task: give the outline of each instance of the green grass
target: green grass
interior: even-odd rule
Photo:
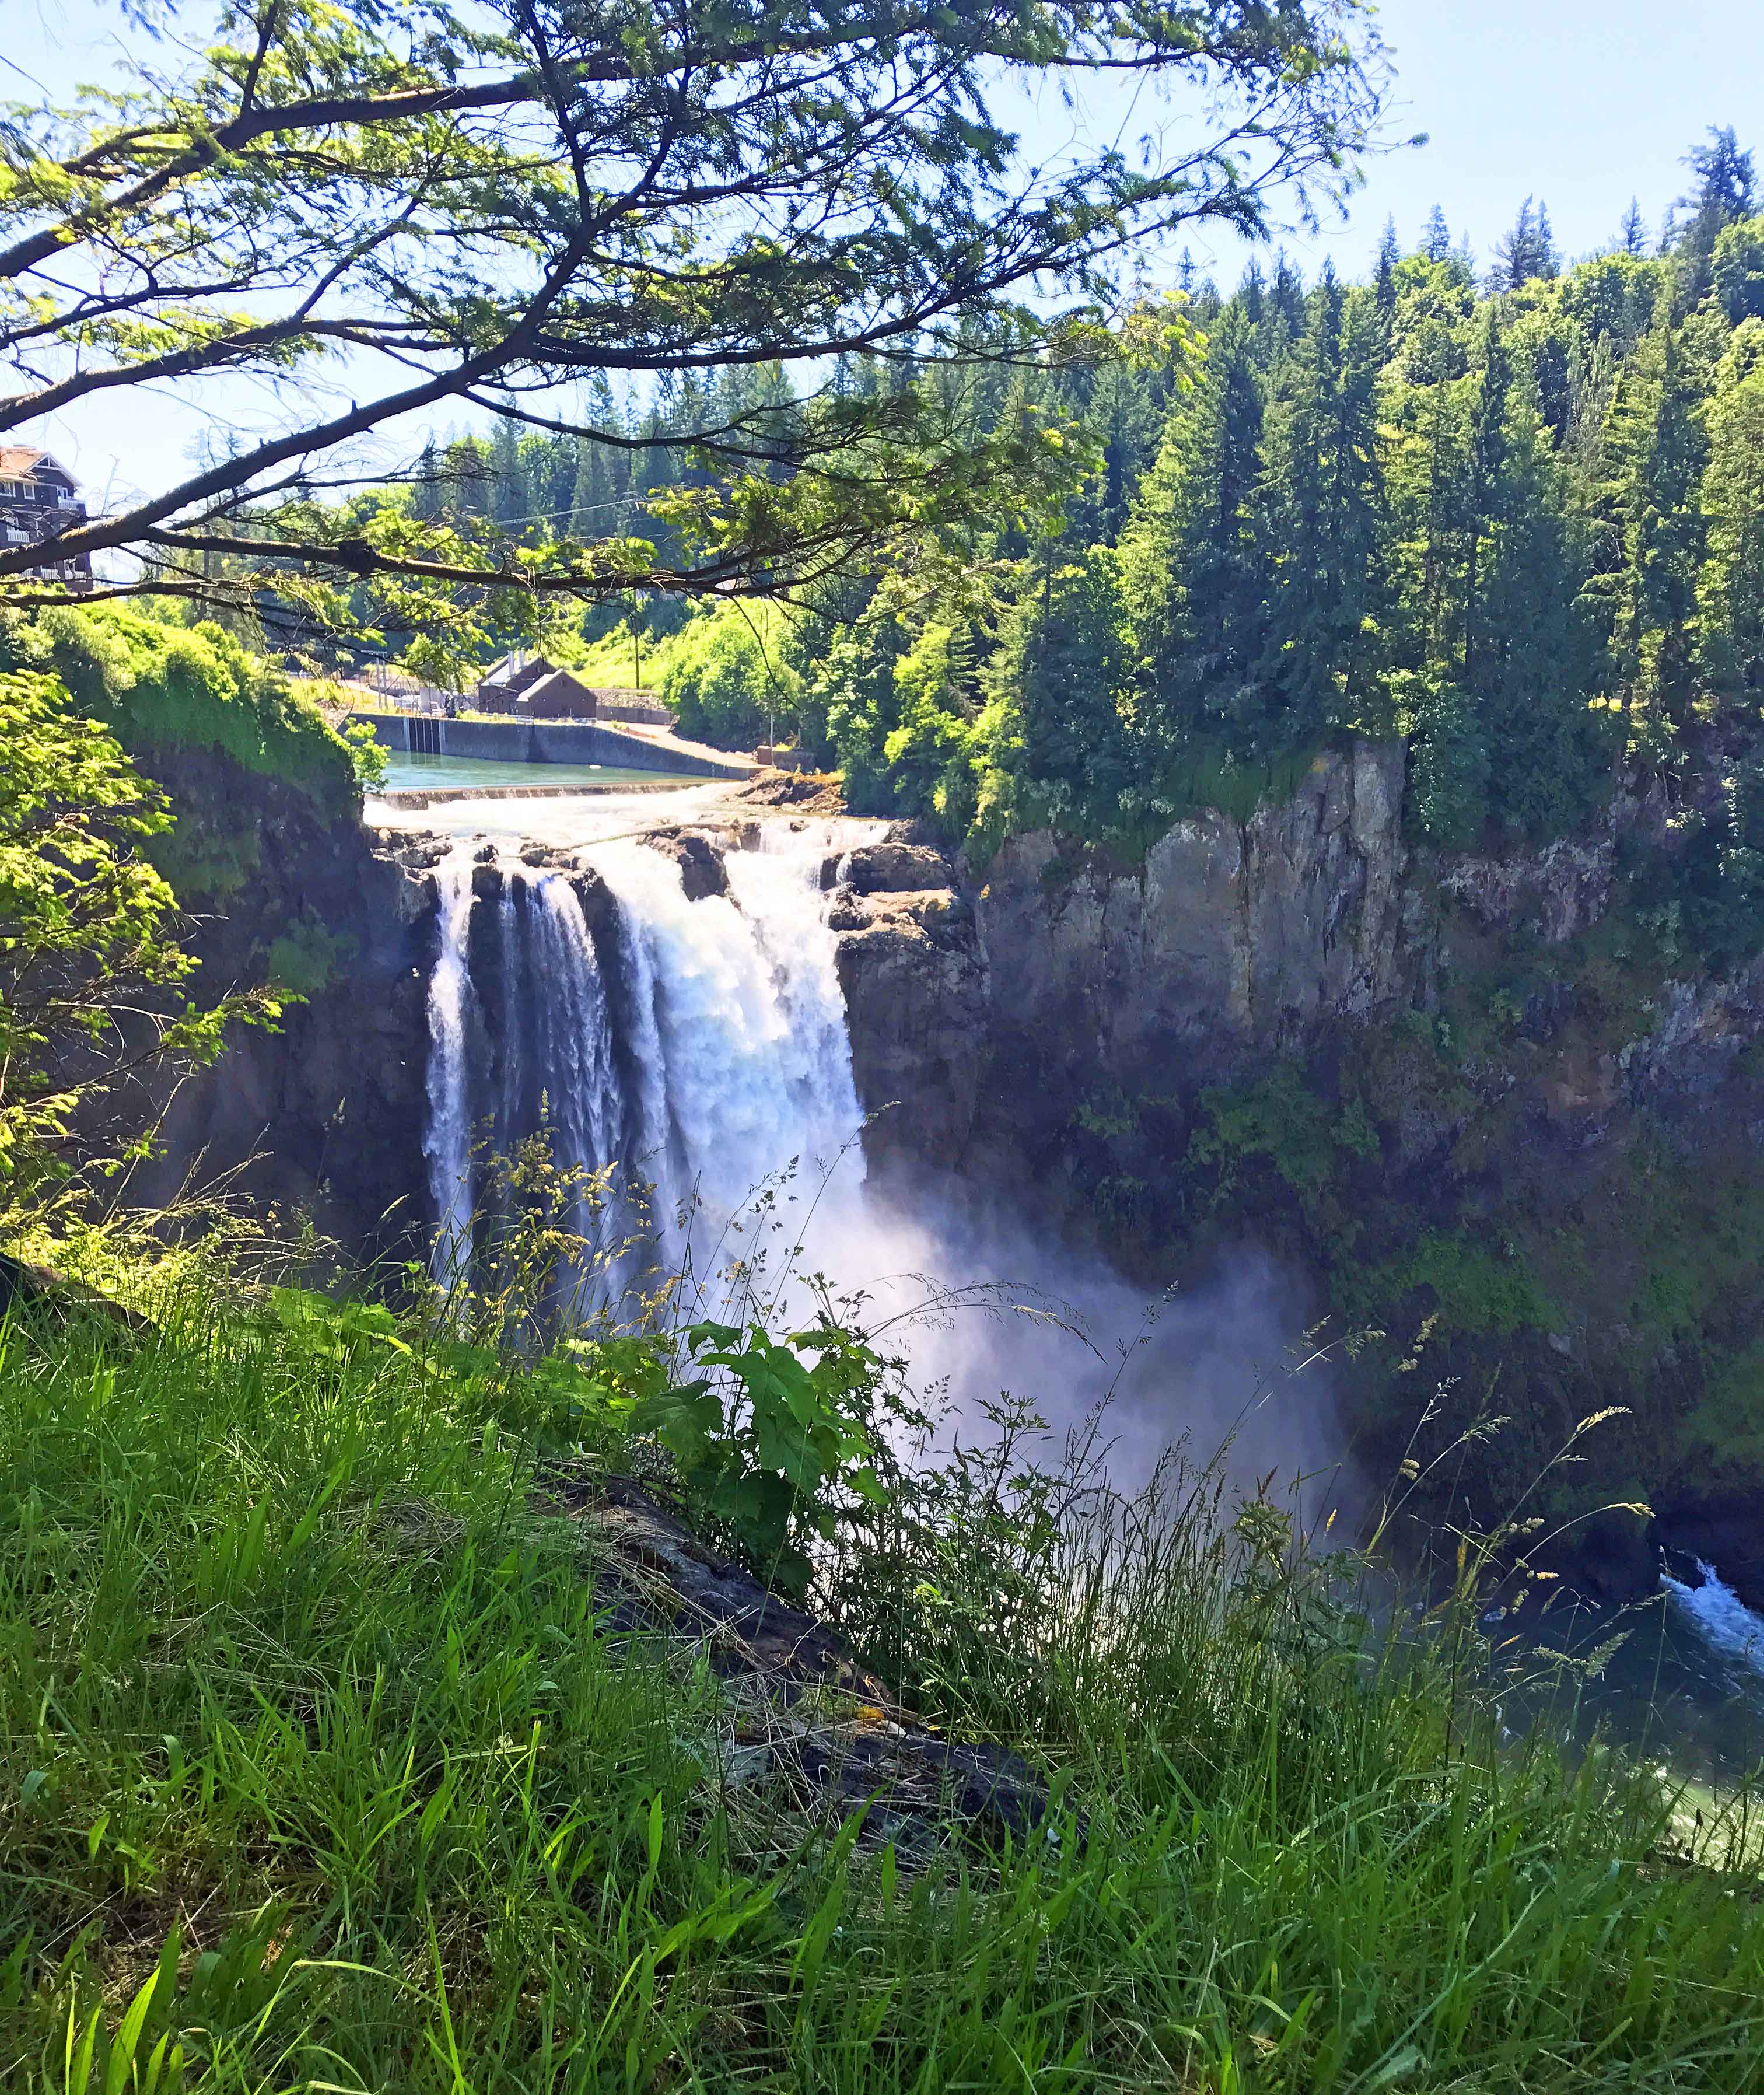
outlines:
[[[162,1302],[158,1333],[134,1341],[92,1321],[0,1331],[0,2084],[18,2090],[554,2089],[1503,2091],[1757,2088],[1764,2050],[1764,1906],[1712,1823],[1695,1858],[1672,1842],[1670,1797],[1598,1752],[1567,1769],[1540,1740],[1505,1747],[1465,1683],[1486,1667],[1462,1618],[1383,1653],[1317,1564],[1295,1561],[1274,1507],[1217,1522],[1175,1477],[1158,1505],[1112,1505],[1008,1456],[942,1472],[882,1509],[823,1570],[856,1640],[952,1729],[1020,1746],[1053,1784],[1051,1832],[1013,1849],[956,1840],[917,1869],[782,1797],[727,1798],[717,1777],[716,1688],[686,1661],[610,1640],[595,1614],[581,1531],[529,1505],[536,1405],[514,1364],[460,1372],[343,1326],[291,1328],[199,1280]]]

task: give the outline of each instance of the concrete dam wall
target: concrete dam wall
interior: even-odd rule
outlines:
[[[599,722],[491,719],[472,720],[396,714],[363,714],[382,747],[401,752],[535,764],[603,765],[708,777],[743,778],[751,767],[733,761],[722,763],[670,743],[630,734]]]

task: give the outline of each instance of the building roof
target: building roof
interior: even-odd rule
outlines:
[[[28,479],[34,477],[40,468],[46,467],[72,486],[78,485],[72,476],[48,451],[27,445],[0,445],[0,478]]]
[[[555,667],[542,655],[511,654],[492,665],[477,683],[480,694],[507,693],[518,695],[552,673]]]

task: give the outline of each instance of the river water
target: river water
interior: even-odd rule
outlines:
[[[1621,1609],[1594,1605],[1565,1595],[1536,1627],[1492,1610],[1483,1623],[1497,1652],[1509,1635],[1522,1640],[1525,1665],[1534,1663],[1540,1645],[1580,1660],[1608,1651],[1596,1678],[1580,1682],[1569,1669],[1547,1696],[1536,1691],[1517,1694],[1507,1714],[1511,1724],[1535,1716],[1559,1727],[1565,1738],[1583,1741],[1598,1727],[1680,1775],[1723,1793],[1764,1766],[1764,1617],[1748,1609],[1711,1565],[1688,1562],[1662,1573],[1659,1591],[1651,1600]]]
[[[629,786],[696,783],[682,774],[626,767],[512,762],[386,751],[385,789],[389,791],[431,791],[476,787],[486,788],[577,787],[599,791]]]

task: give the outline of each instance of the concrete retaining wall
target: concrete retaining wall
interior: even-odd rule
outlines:
[[[744,767],[716,762],[595,722],[446,719],[437,722],[442,756],[513,763],[603,765],[709,777],[744,777],[749,774]],[[381,746],[408,753],[412,744],[412,721],[401,715],[374,714],[359,716],[368,721]],[[419,735],[429,722],[418,725]]]

